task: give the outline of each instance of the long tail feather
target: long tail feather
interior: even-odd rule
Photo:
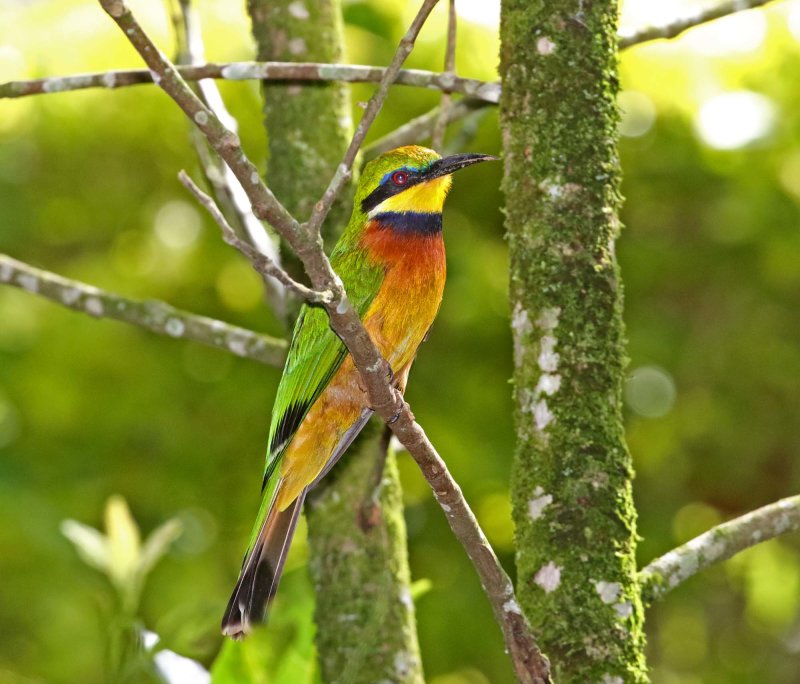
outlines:
[[[307,491],[307,489],[283,511],[276,510],[273,496],[269,511],[252,548],[245,559],[240,576],[232,594],[223,618],[221,628],[224,635],[237,639],[244,638],[252,629],[253,625],[263,621],[268,605],[276,593],[285,561]]]

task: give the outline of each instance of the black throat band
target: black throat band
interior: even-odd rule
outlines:
[[[392,230],[400,234],[417,235],[434,235],[442,232],[442,214],[438,212],[382,212],[373,218],[381,227]]]

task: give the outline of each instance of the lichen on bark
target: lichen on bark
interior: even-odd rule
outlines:
[[[635,568],[636,518],[631,492],[632,464],[624,439],[621,412],[621,388],[626,363],[621,284],[613,246],[619,232],[620,178],[617,151],[617,1],[586,2],[582,0],[503,0],[501,20],[501,117],[505,158],[506,225],[511,257],[510,287],[514,346],[515,417],[518,441],[512,478],[512,496],[516,531],[519,598],[558,682],[645,682],[643,616]]]

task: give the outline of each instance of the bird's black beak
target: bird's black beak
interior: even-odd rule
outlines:
[[[468,153],[453,155],[434,161],[424,175],[424,181],[451,174],[458,170],[479,162],[499,160],[499,157],[484,154]]]

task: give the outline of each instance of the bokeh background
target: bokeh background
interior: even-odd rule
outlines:
[[[800,2],[785,0],[693,30],[678,40],[633,48],[621,58],[625,229],[617,247],[625,284],[631,370],[625,393],[628,436],[637,471],[635,487],[643,563],[723,520],[798,491],[800,473]],[[58,528],[67,517],[101,528],[104,503],[111,494],[124,495],[144,533],[177,516],[185,531],[147,581],[140,610],[144,622],[176,649],[209,667],[221,645],[216,628],[255,512],[270,408],[280,371],[194,344],[166,339],[123,324],[84,317],[18,290],[3,287],[0,291],[0,682],[72,682],[101,680],[112,591],[106,578],[83,563]],[[263,303],[260,281],[220,237],[175,179],[178,169],[196,167],[182,114],[152,86],[111,91],[99,90],[0,101],[0,250],[30,263],[136,298],[157,297],[184,308],[273,334],[282,330]],[[513,572],[513,534],[507,488],[513,442],[510,391],[511,359],[499,165],[460,174],[445,214],[449,277],[444,307],[415,367],[408,395],[417,415],[451,467],[507,568]],[[755,548],[689,581],[648,612],[649,661],[657,684],[800,682],[800,547],[794,535]],[[427,679],[434,684],[480,684],[511,681],[499,634],[477,580],[410,459],[401,457],[419,630]],[[0,6],[0,81],[140,65],[137,58],[96,4],[73,0],[3,0]],[[394,1],[344,1],[348,62],[385,64],[413,11]],[[496,79],[497,2],[458,0],[461,22],[457,62],[461,75]],[[206,0],[200,6],[209,60],[251,59],[253,51],[243,3]],[[263,166],[265,145],[257,84],[220,84],[223,94],[240,122],[246,150]],[[374,129],[373,139],[437,103],[436,93],[396,87]],[[656,24],[709,3],[629,0],[623,3],[623,29]],[[446,16],[441,6],[423,32],[408,66],[439,69]],[[462,142],[472,151],[498,152],[497,113],[490,111],[470,120]],[[134,10],[168,53],[172,43],[166,11],[158,0],[135,0]],[[301,532],[284,585],[295,606],[311,601]],[[370,86],[353,86],[353,103],[368,98]]]

